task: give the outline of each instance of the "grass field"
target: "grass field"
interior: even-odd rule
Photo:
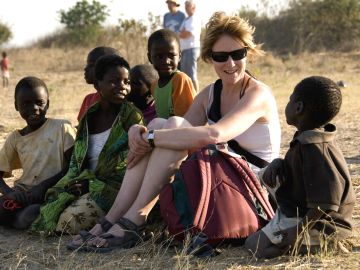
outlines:
[[[79,253],[72,253],[66,250],[65,245],[69,240],[69,236],[47,238],[18,231],[0,228],[0,269],[153,269],[285,269],[289,268],[308,269],[360,269],[360,150],[360,78],[360,53],[343,53],[306,54],[279,58],[270,54],[248,65],[253,74],[272,88],[277,100],[281,119],[282,133],[281,156],[286,151],[294,129],[286,125],[283,112],[293,87],[304,77],[312,75],[324,75],[336,81],[342,80],[347,84],[343,90],[343,103],[341,111],[334,121],[338,128],[338,142],[348,163],[357,198],[354,214],[354,233],[350,241],[353,247],[352,252],[331,254],[324,252],[314,256],[296,257],[287,256],[271,260],[257,260],[241,247],[230,247],[221,249],[221,254],[210,260],[200,260],[185,255],[182,249],[169,248],[167,243],[160,244],[150,241],[130,250],[119,250],[106,255]],[[21,77],[32,75],[42,78],[49,87],[51,100],[48,117],[67,118],[76,126],[76,116],[83,97],[93,90],[83,79],[83,69],[88,49],[75,49],[71,51],[63,51],[59,49],[33,49],[19,49],[7,52],[12,65],[11,74],[11,81],[9,89],[0,88],[0,147],[8,134],[13,129],[22,127],[24,123],[14,108],[13,93],[15,84]],[[211,66],[200,62],[199,70],[200,86],[203,87],[216,79]],[[131,65],[139,64],[134,59],[129,58]]]

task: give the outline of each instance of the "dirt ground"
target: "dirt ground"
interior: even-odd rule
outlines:
[[[79,252],[73,253],[66,250],[65,245],[69,240],[70,236],[53,237],[47,238],[41,235],[32,235],[27,232],[13,230],[0,227],[0,269],[108,269],[112,268],[127,269],[284,269],[292,268],[310,269],[360,269],[360,131],[360,91],[359,66],[360,52],[350,54],[331,54],[305,55],[280,59],[270,55],[263,60],[249,66],[255,75],[271,87],[277,99],[282,127],[282,136],[281,155],[285,154],[294,129],[286,125],[283,111],[293,88],[300,79],[310,75],[325,75],[337,81],[342,79],[346,85],[343,89],[343,103],[341,111],[334,121],[338,129],[337,139],[348,164],[357,198],[353,215],[354,223],[354,232],[351,238],[352,252],[346,253],[328,254],[324,252],[314,256],[295,257],[287,256],[271,260],[257,260],[242,247],[234,247],[222,248],[220,255],[208,260],[200,260],[185,255],[183,250],[169,247],[167,243],[159,244],[152,240],[131,250],[118,250],[106,255],[89,254]],[[18,50],[11,52],[13,66],[10,89],[0,88],[0,148],[6,137],[13,129],[23,127],[23,122],[13,107],[13,92],[16,81],[26,75],[37,75],[49,85],[51,102],[48,117],[67,118],[76,126],[76,115],[83,97],[93,90],[83,81],[82,68],[86,55],[86,51],[80,56],[60,51]],[[210,67],[200,64],[200,87],[214,80],[215,76]],[[40,59],[37,66],[30,64],[33,59]],[[69,58],[73,58],[73,64],[69,65]],[[17,171],[14,176],[19,176],[21,172]]]

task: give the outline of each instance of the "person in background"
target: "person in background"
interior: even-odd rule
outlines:
[[[3,194],[0,197],[0,224],[20,229],[27,229],[39,214],[40,204],[44,202],[45,193],[63,177],[68,169],[75,139],[75,131],[68,120],[47,118],[46,114],[49,107],[49,96],[47,87],[43,81],[36,77],[25,77],[18,82],[15,88],[15,107],[27,124],[24,128],[11,132],[7,138],[3,147],[0,151],[0,192]],[[12,171],[16,169],[23,169],[22,175],[15,182],[14,187],[9,187],[3,178],[11,176]]]
[[[2,52],[2,59],[0,63],[1,69],[2,78],[3,82],[3,87],[6,88],[9,86],[9,80],[10,76],[9,67],[9,61],[6,52]]]
[[[180,33],[179,31],[181,53],[182,53],[180,64],[180,69],[185,73],[191,78],[194,85],[196,91],[200,90],[199,89],[199,84],[197,76],[197,61],[199,57],[200,53],[200,45],[201,25],[201,21],[199,17],[195,13],[196,9],[196,5],[194,0],[186,0],[185,3],[185,9],[188,16],[184,20],[180,28]]]
[[[184,73],[176,69],[181,58],[180,43],[178,35],[174,32],[168,29],[160,29],[151,34],[148,40],[148,58],[155,69],[158,72],[159,78],[153,85],[151,90],[154,97],[157,117],[167,119],[172,116],[184,116],[192,103],[196,94],[191,79]]]
[[[167,0],[166,2],[168,6],[169,12],[166,13],[163,18],[163,28],[171,30],[175,32],[179,32],[181,24],[182,24],[185,18],[185,14],[179,10],[178,9],[180,5],[180,1],[176,0]]]
[[[146,125],[152,120],[156,117],[156,113],[155,102],[153,95],[151,93],[151,85],[155,83],[158,79],[158,74],[152,65],[145,64],[134,66],[130,71],[131,90],[127,98],[129,101],[133,102],[136,107],[141,110],[144,117],[144,120]]]
[[[96,61],[102,56],[107,55],[111,55],[113,54],[120,55],[118,51],[112,47],[100,46],[93,49],[88,53],[86,65],[84,69],[84,78],[87,84],[95,85],[94,84],[95,80],[94,71]],[[81,105],[77,118],[78,121],[82,120],[81,119],[86,113],[89,108],[97,102],[100,101],[100,97],[99,92],[96,91],[96,92],[86,95]]]

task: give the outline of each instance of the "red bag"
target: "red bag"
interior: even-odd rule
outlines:
[[[161,214],[168,227],[169,233],[179,240],[183,239],[186,232],[197,235],[200,231],[207,236],[207,243],[216,244],[226,239],[235,239],[244,238],[261,228],[267,222],[259,216],[257,206],[261,207],[265,215],[265,219],[271,219],[274,214],[266,195],[256,177],[249,167],[246,161],[221,152],[203,148],[193,154],[185,161],[181,165],[175,176],[175,180],[165,186],[160,194],[160,208]]]

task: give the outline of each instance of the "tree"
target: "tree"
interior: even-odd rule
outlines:
[[[9,41],[12,37],[12,33],[9,27],[4,23],[0,22],[0,45]]]
[[[92,42],[96,41],[101,32],[102,24],[106,19],[108,15],[107,6],[102,4],[98,1],[94,0],[90,3],[86,0],[83,0],[78,2],[71,8],[67,11],[63,10],[60,10],[60,22],[65,25],[67,31],[68,31],[71,43],[74,44],[90,45]]]

